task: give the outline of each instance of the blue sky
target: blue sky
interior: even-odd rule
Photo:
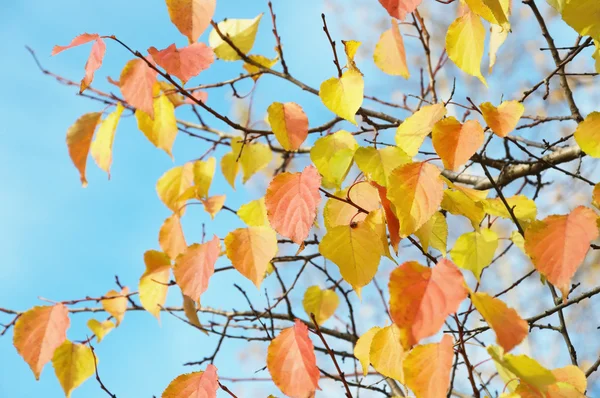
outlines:
[[[179,135],[174,148],[175,163],[163,152],[154,148],[136,128],[134,117],[123,117],[115,139],[111,181],[89,160],[87,189],[80,188],[78,175],[69,158],[64,139],[66,129],[83,113],[101,110],[103,106],[76,96],[74,88],[62,86],[40,72],[23,46],[33,47],[44,67],[78,82],[82,76],[89,45],[49,57],[53,45],[66,43],[82,32],[114,34],[135,49],[163,48],[174,42],[182,47],[187,41],[170,22],[163,0],[107,0],[91,2],[32,0],[0,3],[1,54],[9,55],[0,65],[4,95],[0,99],[0,160],[0,178],[4,185],[0,199],[0,249],[4,255],[0,284],[0,307],[23,310],[43,303],[38,296],[57,301],[101,295],[115,287],[114,274],[133,290],[144,270],[142,255],[148,249],[158,249],[157,232],[169,212],[156,196],[155,183],[166,170],[198,156],[206,150],[206,143]],[[161,325],[148,313],[128,313],[122,325],[96,347],[102,379],[118,397],[157,397],[175,376],[193,369],[181,366],[184,362],[197,360],[211,353],[216,342],[167,314],[162,314]],[[275,0],[275,6],[290,72],[314,87],[335,74],[329,48],[321,29],[320,12],[327,11],[335,38],[376,40],[378,33],[357,37],[351,28],[386,18],[382,8],[364,5],[340,9],[317,0],[303,1]],[[0,339],[0,397],[64,396],[49,364],[38,381],[13,348],[12,332]],[[266,76],[260,80],[255,105],[255,120],[261,119],[272,101],[296,101],[304,107],[313,127],[331,119],[331,114],[312,96]],[[216,361],[221,376],[251,377],[264,363],[264,344],[227,343]],[[261,307],[265,298],[246,280],[233,272],[216,274],[201,302],[217,308],[246,308],[242,297],[231,286],[232,281],[241,285]],[[204,222],[208,236],[215,234],[221,237],[241,223],[231,214],[223,211],[212,223],[199,207],[189,209],[183,222],[188,243],[200,241]],[[218,173],[210,193],[228,195],[227,205],[233,208],[264,194],[266,178],[254,177],[246,188],[233,192]],[[367,86],[389,100],[390,91],[401,92],[414,85],[398,78],[389,78],[376,70],[371,60],[361,60]],[[268,10],[265,1],[219,0],[216,18],[251,18]],[[116,78],[130,55],[113,43],[109,43],[105,63],[95,77],[101,88],[114,90],[105,81],[106,75]],[[215,82],[236,76],[241,70],[240,63],[218,63],[189,84]],[[469,91],[476,99],[491,100],[518,92],[517,88],[492,77],[489,91]],[[265,14],[253,53],[274,56],[269,16]],[[239,396],[263,396],[278,392],[264,383],[232,386]],[[231,107],[229,88],[209,92],[209,105],[226,113]],[[381,314],[373,314],[377,298],[370,286],[360,309],[363,319],[382,320]],[[85,339],[87,315],[74,315],[68,337],[75,340]],[[74,392],[73,397],[104,397],[92,378]],[[323,284],[322,278],[309,274],[302,279],[302,285]],[[179,293],[172,288],[168,303],[180,305]],[[267,278],[264,286],[276,293],[277,285]],[[520,61],[524,71],[534,67],[529,61]],[[301,300],[303,289],[298,289],[291,298]],[[239,84],[239,92],[248,92],[248,84]],[[381,266],[384,273],[391,269],[391,262]],[[178,116],[191,117],[183,110],[178,110]],[[572,35],[565,35],[565,45],[571,41]],[[505,72],[512,65],[497,66]],[[365,321],[362,332],[373,323]],[[406,116],[401,112],[391,111],[398,117]],[[294,267],[285,273],[293,276]],[[266,377],[264,370],[255,376]]]

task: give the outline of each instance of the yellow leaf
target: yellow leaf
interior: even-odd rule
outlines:
[[[595,158],[600,158],[600,112],[592,112],[578,125],[574,135],[575,140],[577,143],[585,153]]]
[[[479,190],[472,188],[455,184],[443,176],[439,178],[441,178],[445,181],[449,188],[456,190],[461,192],[474,202],[480,202],[487,198],[488,193],[489,195],[489,190]]]
[[[94,132],[102,114],[101,112],[96,112],[94,113],[87,113],[82,116],[67,130],[66,141],[70,157],[73,163],[80,173],[80,179],[83,187],[87,187],[87,182],[85,174],[88,154],[90,150],[91,143]]]
[[[316,285],[308,288],[304,295],[303,302],[303,306],[306,313],[310,318],[313,313],[318,324],[321,325],[333,315],[339,304],[339,298],[334,290],[326,289],[322,289]]]
[[[173,104],[166,95],[161,95],[154,99],[153,105],[154,113],[154,120],[150,115],[139,109],[135,111],[138,127],[144,134],[150,142],[158,148],[164,150],[173,159],[172,147],[178,132],[178,129]]]
[[[415,232],[415,234],[421,243],[421,245],[426,252],[430,246],[436,249],[446,256],[447,252],[446,248],[447,246],[448,227],[446,219],[442,213],[436,212],[420,229]]]
[[[450,253],[451,256],[456,265],[472,272],[478,281],[482,271],[485,267],[489,266],[493,258],[499,242],[497,234],[489,229],[483,228],[478,232],[471,232],[463,234],[457,239],[453,248]]]
[[[365,219],[365,223],[369,225],[372,230],[377,234],[381,243],[383,254],[389,258],[394,261],[389,249],[390,244],[388,238],[385,218],[383,209],[379,208],[370,212]]]
[[[266,68],[271,68],[277,63],[279,59],[278,57],[271,59],[261,55],[249,55],[248,57],[262,66]],[[260,72],[260,68],[254,65],[248,63],[244,63],[243,68],[250,74],[254,74]],[[256,75],[251,77],[256,82],[261,75]]]
[[[237,161],[241,167],[243,175],[242,183],[245,183],[255,174],[268,166],[273,157],[273,153],[268,145],[261,143],[248,143],[244,145],[241,141],[232,138],[232,144],[231,142],[233,156],[232,159],[233,162]],[[232,165],[228,165],[228,169],[233,169]],[[222,159],[222,168],[224,163]],[[236,180],[234,176],[232,181]],[[229,183],[233,186],[232,182]]]
[[[215,216],[223,207],[226,199],[226,195],[216,195],[205,199],[201,200],[204,206],[205,211],[210,214],[212,220]]]
[[[599,20],[600,12],[600,3],[595,0],[553,0],[554,5],[551,3],[561,14],[564,21],[582,36],[590,36],[596,40],[600,40],[600,24]]]
[[[71,396],[72,391],[95,373],[95,360],[91,348],[82,344],[75,344],[67,340],[55,351],[52,361],[56,376],[60,383],[65,393],[67,398]]]
[[[359,48],[362,43],[361,42],[352,40],[348,41],[342,40],[347,58],[347,65],[346,65],[349,70],[354,70],[360,72],[360,71],[356,65],[354,59]]]
[[[104,310],[114,317],[116,321],[116,324],[118,327],[123,318],[127,308],[127,297],[126,297],[129,293],[129,289],[125,286],[120,293],[114,290],[109,291],[104,297],[106,298],[100,301]]]
[[[479,230],[479,225],[485,214],[483,203],[474,200],[467,194],[461,191],[449,189],[445,189],[444,192],[441,207],[452,214],[465,216],[470,220],[472,225],[475,230]]]
[[[344,180],[352,164],[354,154],[359,146],[352,134],[344,130],[340,130],[332,134],[319,138],[310,150],[310,156],[312,161],[317,168],[319,172],[323,177],[322,181],[322,185],[327,188],[339,188]]]
[[[470,297],[473,304],[477,310],[494,331],[497,337],[497,343],[507,352],[512,350],[516,346],[522,342],[528,334],[529,326],[527,322],[523,320],[515,310],[509,307],[501,300],[490,296],[485,293],[479,292],[477,293],[471,293]]]
[[[237,156],[234,152],[230,152],[226,154],[221,158],[221,170],[223,175],[229,184],[235,189],[235,180],[237,176],[240,167],[240,163],[237,160]]]
[[[594,186],[592,194],[592,205],[599,209],[600,209],[600,183],[598,183]]]
[[[502,350],[494,346],[490,346],[486,349],[494,361],[498,370],[502,369],[512,375],[516,378],[520,379],[521,383],[525,383],[541,391],[545,391],[548,386],[555,383],[556,379],[550,370],[546,369],[533,359],[525,355],[502,354]]]
[[[319,252],[325,257],[337,265],[343,278],[356,290],[368,284],[375,275],[379,265],[381,257],[384,254],[381,245],[374,245],[380,238],[365,221],[361,221],[348,225],[343,225],[331,228],[322,239],[319,245]]]
[[[395,207],[395,212],[400,224],[400,236],[407,236],[415,232],[430,219],[438,209],[443,197],[443,182],[439,177],[440,171],[437,167],[429,163],[423,162],[411,163],[396,168],[392,173],[389,179],[389,188],[387,192],[387,197]]]
[[[90,319],[87,323],[88,328],[92,331],[96,337],[98,343],[100,343],[104,338],[115,326],[115,325],[112,321],[108,320],[101,322],[95,319]]]
[[[480,108],[485,121],[495,134],[501,137],[505,137],[514,130],[524,112],[524,107],[519,101],[505,101],[499,106],[497,108],[488,102],[480,104]]]
[[[193,163],[189,162],[182,166],[178,166],[171,169],[162,175],[157,182],[156,190],[161,201],[170,209],[174,212],[178,212],[185,203],[185,199],[181,198],[182,194],[193,185],[194,179],[194,168]]]
[[[393,170],[400,166],[411,162],[412,160],[403,150],[397,147],[390,146],[380,149],[376,149],[372,147],[359,147],[354,154],[354,160],[359,168],[369,180],[377,182],[381,186],[387,186],[387,181]]]
[[[424,140],[432,131],[434,125],[446,115],[446,109],[442,103],[425,106],[403,121],[397,129],[395,137],[396,145],[402,149],[407,154],[412,157],[416,155]]]
[[[360,337],[357,341],[354,348],[354,356],[358,359],[361,364],[363,372],[363,376],[366,377],[369,370],[370,360],[370,351],[373,338],[377,332],[382,329],[379,327],[373,327],[362,335]]]
[[[535,202],[524,195],[516,195],[511,197],[505,198],[509,206],[512,210],[516,217],[521,222],[529,222],[535,220],[537,213],[537,208]],[[485,212],[491,215],[502,217],[508,219],[512,219],[508,210],[500,198],[494,198],[492,199],[487,199],[481,202],[483,205]]]
[[[139,286],[139,291],[140,301],[143,307],[160,321],[160,314],[161,308],[165,303],[168,290],[168,285],[170,276],[171,264],[170,258],[165,254],[161,252],[153,250],[149,250],[144,253],[144,261],[146,266],[146,270],[140,279]]]
[[[243,222],[250,226],[270,226],[268,218],[267,211],[265,203],[265,199],[263,196],[262,198],[249,202],[243,205],[238,209],[237,214]]]
[[[572,365],[568,365],[564,367],[551,370],[557,381],[567,383],[581,393],[585,393],[587,386],[587,379],[585,373],[581,369],[576,366]]]
[[[172,259],[174,259],[187,248],[187,245],[182,228],[179,215],[176,213],[167,218],[164,222],[159,231],[159,244],[164,253],[165,253]]]
[[[182,293],[183,301],[182,308],[183,306],[184,314],[190,323],[198,328],[207,335],[209,334],[202,326],[198,316],[196,303],[194,300]]]
[[[330,110],[338,116],[356,125],[355,115],[362,105],[363,99],[364,82],[362,74],[358,70],[349,69],[339,78],[331,78],[323,82],[320,87],[319,95],[324,105]]]
[[[290,102],[284,103],[274,102],[267,108],[269,123],[277,140],[286,151],[294,151],[298,150],[307,137],[309,124],[308,119],[302,108],[298,104]]]
[[[510,24],[508,20],[509,12],[509,0],[466,0],[466,2],[472,12],[480,16],[490,23],[501,27],[506,30],[510,30]]]
[[[366,218],[366,214],[358,211],[354,206],[334,198],[329,198],[326,203],[323,212],[324,223],[327,230],[340,225],[349,225],[353,221],[357,222],[362,221]],[[353,203],[370,212],[380,207],[380,199],[377,189],[368,182],[360,182],[350,187],[335,193],[335,196],[339,198],[345,198],[349,196]]]
[[[177,91],[176,87],[172,84],[168,82],[164,81],[159,81],[158,84],[162,93],[167,96],[167,97],[171,102],[175,108],[184,104],[185,104],[185,97]]]
[[[262,13],[253,19],[227,19],[218,23],[218,27],[221,33],[229,38],[236,48],[240,50],[243,54],[247,54],[253,47],[259,24],[263,14]],[[217,57],[225,61],[233,61],[241,59],[238,53],[228,44],[224,41],[214,28],[209,35],[209,44],[213,49]]]
[[[410,75],[407,65],[405,48],[400,30],[396,21],[393,18],[391,21],[392,27],[381,35],[375,49],[373,57],[376,66],[385,73],[392,75],[398,75],[408,79]]]
[[[268,265],[278,251],[277,238],[275,231],[269,227],[263,226],[243,228],[234,230],[227,235],[224,241],[226,248],[226,253],[233,266],[244,276],[253,282],[258,288],[265,276]]]
[[[497,58],[497,54],[500,48],[505,41],[508,36],[508,31],[497,25],[492,24],[490,28],[490,37],[488,53],[489,55],[489,61],[488,74],[491,74],[493,67],[496,63]]]
[[[515,230],[516,231],[512,231],[510,238],[511,241],[524,253],[526,253],[525,246],[525,242],[524,238],[519,232]]]
[[[487,82],[481,73],[480,66],[483,56],[484,51],[485,29],[479,17],[474,12],[467,11],[464,15],[456,19],[449,27],[446,38],[446,48],[449,58],[461,69],[465,72],[473,76],[478,77],[483,84],[487,87]]]
[[[394,323],[392,325],[382,328],[373,336],[370,349],[370,361],[373,366],[378,372],[387,377],[393,378],[401,383],[404,383],[403,361],[407,353],[405,352],[400,339],[401,331]]]
[[[106,118],[101,124],[94,140],[91,145],[90,152],[97,165],[108,174],[108,178],[110,179],[110,168],[112,161],[112,148],[115,134],[118,123],[124,108],[119,101],[117,105],[116,110],[106,117]]]
[[[484,134],[482,126],[475,120],[471,120],[467,121],[463,124],[451,116],[441,120],[434,125],[432,133],[432,143],[436,151],[442,159],[445,168],[455,171],[467,163],[484,141]]]
[[[197,197],[202,198],[208,197],[209,191],[215,171],[216,167],[216,159],[212,157],[205,161],[198,160],[193,163],[193,178],[194,184],[196,188],[196,193]]]

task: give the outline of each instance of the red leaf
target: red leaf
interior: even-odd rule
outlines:
[[[148,50],[155,62],[164,69],[168,73],[177,77],[185,83],[197,75],[202,71],[208,68],[214,62],[214,51],[203,43],[195,43],[178,50],[174,43],[165,49],[159,51],[154,47],[150,47]]]
[[[381,186],[375,182],[371,182],[378,190],[379,195],[381,203],[385,213],[385,217],[390,237],[390,242],[396,254],[398,253],[398,246],[401,239],[399,232],[400,228],[399,220],[394,213],[391,207],[391,203],[387,197],[387,191],[386,187]]]
[[[148,66],[144,60],[140,59],[133,59],[126,64],[120,76],[120,85],[121,91],[125,99],[130,105],[143,111],[154,118],[153,95],[153,88],[154,84],[157,80],[157,72]]]
[[[208,287],[210,277],[214,274],[214,266],[219,256],[220,250],[220,243],[219,238],[215,235],[211,241],[203,244],[194,244],[188,247],[175,261],[174,273],[176,281],[185,295],[197,302],[200,298],[201,294],[205,292]]]
[[[321,176],[313,165],[307,167],[300,173],[282,173],[275,177],[269,185],[265,198],[265,202],[270,223],[275,230],[283,236],[288,238],[300,245],[307,237],[316,217],[316,211],[321,199],[319,192],[319,188],[321,184]]]
[[[174,379],[165,390],[162,395],[162,398],[216,398],[218,386],[217,368],[213,365],[209,364],[204,372],[200,371],[181,375]]]
[[[425,267],[414,261],[404,263],[392,271],[389,282],[390,304],[390,310],[393,321],[404,331],[403,342],[406,348],[410,347],[416,344],[422,339],[436,334],[442,326],[447,316],[455,312],[462,301],[466,298],[468,294],[462,274],[452,262],[446,259],[441,259],[434,268]]]
[[[308,329],[306,325],[300,321],[296,319],[294,326],[283,330],[276,338],[272,340],[268,348],[267,363],[267,367],[276,386],[286,395],[293,398],[305,398],[311,396],[318,387],[319,377],[320,373],[316,365],[316,358],[314,352],[313,344],[308,335]]]
[[[66,340],[66,332],[70,325],[69,312],[67,308],[62,304],[57,304],[53,306],[40,306],[32,308],[19,317],[15,325],[14,332],[13,343],[18,352],[29,365],[38,380],[45,364],[49,362],[52,358],[55,350]]]
[[[85,75],[80,84],[80,93],[87,89],[92,82],[95,71],[101,67],[106,48],[105,44],[98,34],[91,34],[85,33],[74,38],[68,46],[53,46],[52,55],[55,55],[65,50],[87,43],[91,41],[95,41],[92,47],[91,52],[85,66]]]
[[[418,7],[422,0],[378,0],[381,4],[388,12],[390,16],[397,18],[401,20],[405,20],[406,14],[413,12]]]

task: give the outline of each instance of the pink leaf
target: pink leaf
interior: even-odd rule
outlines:
[[[159,51],[154,47],[150,47],[148,51],[157,64],[163,68],[166,72],[179,78],[185,83],[197,75],[202,71],[208,68],[214,62],[214,51],[203,43],[195,43],[178,50],[174,43],[165,49]]]
[[[106,50],[106,46],[104,42],[98,34],[91,34],[85,33],[74,38],[68,46],[54,46],[52,53],[53,56],[63,51],[89,42],[94,41],[89,57],[85,65],[85,75],[80,84],[80,94],[91,85],[95,71],[101,67]]]
[[[201,102],[206,103],[206,102],[208,98],[208,92],[204,91],[193,91],[192,96]],[[185,97],[184,103],[194,105],[196,105],[196,102],[187,97]]]
[[[265,202],[270,223],[277,232],[298,244],[302,244],[308,235],[316,216],[317,207],[320,201],[319,189],[321,182],[321,176],[313,165],[307,167],[300,173],[281,173],[271,181],[266,193]]]
[[[176,281],[185,295],[197,302],[200,298],[201,294],[205,292],[208,287],[209,280],[214,272],[214,266],[218,258],[220,250],[220,243],[219,238],[215,235],[211,241],[203,244],[194,244],[188,247],[182,254],[178,256],[175,262],[174,273]]]
[[[404,20],[407,14],[413,12],[418,7],[422,0],[379,0],[382,6],[388,11],[389,15],[398,19]]]
[[[120,76],[120,85],[121,91],[126,101],[132,106],[145,112],[152,118],[154,117],[153,98],[153,88],[154,84],[157,80],[157,72],[148,66],[144,60],[140,59],[133,59],[126,64]]]
[[[85,33],[74,38],[69,45],[65,46],[60,46],[56,45],[53,49],[51,55],[53,56],[65,50],[99,39],[101,37],[97,34],[93,34]]]

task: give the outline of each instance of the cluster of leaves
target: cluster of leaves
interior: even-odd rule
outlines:
[[[595,210],[581,205],[568,213],[537,220],[536,201],[520,193],[506,198],[501,189],[514,179],[546,169],[543,162],[493,178],[482,160],[485,178],[470,180],[459,173],[495,137],[509,139],[525,112],[524,99],[471,105],[482,117],[485,127],[476,118],[461,121],[446,114],[450,101],[438,102],[433,79],[426,93],[433,97],[403,121],[363,108],[364,80],[355,58],[360,42],[343,41],[347,64],[341,66],[331,40],[338,75],[324,81],[317,91],[292,78],[288,71],[275,26],[278,57],[250,56],[262,15],[252,19],[229,19],[214,24],[215,0],[166,0],[171,20],[190,43],[185,47],[149,48],[146,55],[132,50],[115,37],[83,33],[66,46],[54,48],[53,54],[93,41],[79,92],[90,90],[95,71],[101,66],[108,40],[115,41],[133,53],[115,84],[121,89],[122,98],[115,98],[115,110],[103,118],[103,111],[83,115],[67,130],[67,149],[85,187],[88,155],[110,176],[113,143],[119,119],[126,109],[134,113],[140,130],[152,144],[172,157],[172,148],[180,127],[174,110],[181,106],[197,106],[244,135],[220,137],[203,157],[168,170],[156,183],[157,196],[173,214],[165,220],[158,234],[160,249],[144,252],[145,272],[141,275],[137,292],[110,290],[105,296],[36,307],[14,317],[14,346],[38,378],[50,360],[67,396],[98,369],[91,341],[72,342],[65,336],[70,324],[68,306],[85,301],[97,301],[110,316],[106,321],[90,320],[88,324],[98,343],[121,322],[136,294],[144,309],[159,319],[170,286],[178,286],[183,296],[183,309],[189,323],[203,330],[198,315],[201,297],[207,289],[218,258],[226,255],[233,268],[259,288],[265,277],[273,272],[282,239],[299,245],[294,261],[310,262],[319,255],[336,264],[343,279],[360,298],[361,289],[372,282],[384,256],[395,262],[403,238],[419,249],[428,265],[406,261],[390,272],[388,288],[390,325],[373,327],[352,342],[365,377],[371,365],[377,373],[409,388],[416,397],[444,397],[450,392],[460,355],[475,396],[480,396],[464,342],[491,328],[498,344],[487,346],[487,352],[510,391],[505,397],[584,397],[587,386],[586,374],[575,365],[549,370],[528,356],[509,353],[527,337],[530,324],[496,295],[479,291],[482,274],[493,263],[501,237],[483,219],[503,218],[514,222],[510,240],[526,254],[542,279],[561,292],[563,305],[568,305],[572,279],[598,235],[598,216]],[[317,95],[336,118],[325,126],[309,129],[309,121],[300,104],[273,102],[266,111],[270,130],[255,130],[239,124],[209,107],[206,92],[184,85],[212,65],[215,60],[244,62],[244,68],[255,82],[263,74],[277,75]],[[312,322],[291,317],[294,323],[270,338],[266,366],[276,386],[288,397],[309,397],[319,388],[320,371],[309,331],[320,337],[333,361],[349,397],[349,385],[323,335],[337,333],[318,327],[334,315],[340,302],[335,290],[312,286],[305,291],[303,305]],[[460,69],[487,84],[481,70],[486,32],[482,20],[490,23],[490,70],[500,46],[509,34],[511,9],[509,0],[466,0],[460,7],[460,16],[449,26],[445,40],[447,55]],[[221,173],[234,189],[240,170],[245,182],[269,165],[276,151],[289,157],[309,153],[311,163],[293,173],[282,167],[270,182],[264,196],[235,210],[225,207],[226,195],[209,195],[218,160],[207,156],[221,143],[232,149],[219,160]],[[408,79],[410,75],[399,22],[411,13],[421,19],[417,9],[421,0],[379,0],[392,18],[390,29],[381,34],[372,59],[383,72]],[[201,243],[187,244],[181,223],[188,203],[201,203],[212,217],[225,208],[235,213],[247,226]],[[567,24],[600,47],[600,4],[595,0],[550,0]],[[211,363],[204,370],[179,376],[164,390],[163,397],[215,396],[218,388],[236,396],[218,381],[217,370]],[[600,112],[592,112],[584,120],[574,111],[573,118],[579,122],[574,134],[578,152],[600,158]],[[353,131],[329,129],[344,120],[358,126],[357,114],[375,128],[374,146],[360,146]],[[459,236],[449,251],[447,213],[467,218],[474,229]],[[377,148],[377,125],[371,118],[397,124],[395,144]],[[326,234],[314,243],[308,240],[322,207]],[[469,331],[464,329],[467,315],[476,310],[488,326]],[[452,317],[459,327],[436,342],[424,344],[422,340],[436,336]],[[419,158],[422,145],[429,138],[437,157]],[[310,243],[319,245],[316,254],[298,256]],[[360,171],[359,178],[347,184],[347,177],[354,164]],[[208,45],[198,42],[200,35],[212,24]],[[310,134],[326,132],[309,147],[303,147]],[[478,284],[469,287],[461,271],[471,272]],[[594,186],[593,204],[600,204],[600,185]],[[460,322],[457,314],[468,299],[464,321]],[[271,69],[281,60],[283,72]],[[560,299],[552,313],[562,310]]]

